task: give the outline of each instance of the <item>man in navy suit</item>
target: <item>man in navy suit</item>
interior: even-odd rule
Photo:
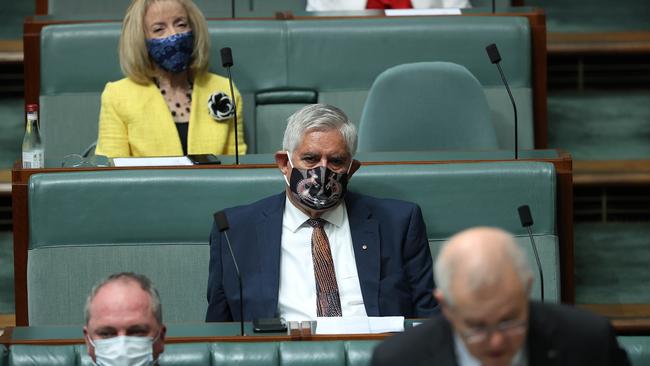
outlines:
[[[386,366],[400,364],[418,366],[430,365],[451,366],[589,366],[630,365],[626,353],[618,344],[614,330],[607,319],[582,310],[563,305],[529,302],[528,297],[532,282],[532,275],[526,257],[509,233],[495,228],[473,228],[455,235],[441,250],[434,267],[438,288],[434,291],[442,311],[422,324],[404,333],[389,338],[375,349],[372,366]]]
[[[243,319],[248,320],[260,318],[282,317],[286,320],[312,320],[320,316],[381,316],[430,317],[436,310],[436,302],[432,294],[434,287],[431,257],[421,210],[417,205],[403,201],[375,198],[347,191],[348,181],[361,164],[353,158],[356,149],[357,131],[340,109],[329,105],[315,104],[304,107],[289,118],[283,141],[283,149],[275,154],[276,162],[287,184],[285,192],[248,205],[225,209],[230,228],[228,233],[243,279]],[[239,290],[234,267],[223,235],[214,225],[210,239],[210,254],[207,321],[229,321],[241,319]]]

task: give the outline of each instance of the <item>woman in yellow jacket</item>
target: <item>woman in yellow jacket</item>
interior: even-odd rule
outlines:
[[[209,38],[206,21],[201,12],[191,0],[134,0],[127,11],[123,24],[119,47],[120,65],[127,78],[107,84],[102,94],[99,122],[99,132],[96,154],[110,157],[175,156],[190,154],[235,154],[235,137],[234,104],[229,91],[228,79],[208,72]],[[244,140],[242,104],[240,93],[235,89],[235,96],[238,124],[239,154],[247,152]]]

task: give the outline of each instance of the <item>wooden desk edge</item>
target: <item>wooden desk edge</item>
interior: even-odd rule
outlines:
[[[650,159],[635,159],[633,160],[602,160],[574,161],[574,182],[575,186],[615,186],[638,185],[650,185]]]

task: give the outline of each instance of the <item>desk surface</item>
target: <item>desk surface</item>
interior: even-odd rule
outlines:
[[[211,342],[251,342],[316,340],[380,340],[390,335],[390,333],[337,335],[312,335],[316,322],[311,322],[311,329],[305,332],[299,332],[289,328],[287,332],[265,333],[254,333],[252,323],[246,322],[244,326],[245,336],[240,336],[240,323],[234,322],[220,322],[218,323],[174,324],[167,324],[166,343]],[[80,344],[84,343],[83,335],[81,326],[42,326],[22,327],[6,327],[4,334],[0,335],[0,344],[8,345],[15,344],[49,344],[53,345],[74,344]],[[421,319],[408,319],[403,322],[406,330],[421,322]]]
[[[505,161],[514,159],[514,150],[492,150],[490,151],[410,151],[388,152],[358,152],[354,157],[364,164],[411,163],[455,162],[488,161]],[[565,158],[569,155],[557,149],[541,149],[537,150],[520,150],[518,156],[520,160],[553,160]],[[276,167],[274,154],[250,154],[239,156],[240,165],[244,167]],[[235,158],[231,155],[218,155],[221,165],[210,165],[192,166],[189,168],[235,168]],[[45,171],[56,171],[60,170],[75,171],[106,169],[102,167],[63,168],[59,166],[46,166]],[[18,170],[26,172],[39,170],[22,169],[19,164],[14,166],[14,171]],[[186,166],[166,167],[180,169],[187,168]],[[139,169],[141,168],[126,167],[122,169]]]

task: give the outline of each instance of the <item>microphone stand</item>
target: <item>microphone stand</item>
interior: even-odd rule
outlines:
[[[231,95],[233,100],[234,114],[234,120],[235,124],[234,128],[235,136],[235,151],[236,165],[239,165],[239,160],[238,137],[238,124],[237,109],[236,98],[234,92],[233,83],[231,73],[231,68],[227,66],[227,70]]]

